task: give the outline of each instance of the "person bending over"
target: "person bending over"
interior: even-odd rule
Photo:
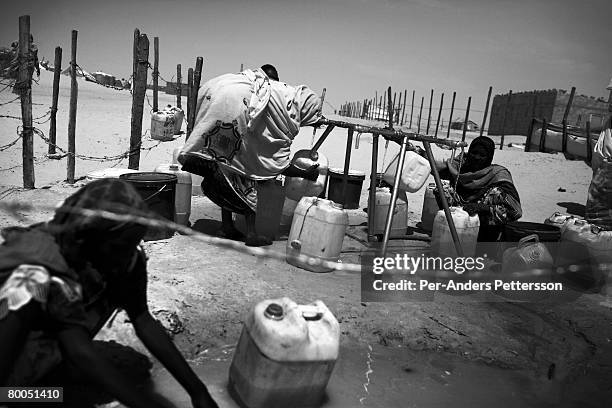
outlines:
[[[217,407],[206,387],[191,369],[157,320],[152,317],[147,306],[147,271],[145,254],[139,245],[147,229],[138,224],[85,216],[75,211],[86,209],[111,211],[121,214],[144,214],[147,208],[137,191],[129,184],[117,179],[101,179],[90,183],[66,199],[49,222],[28,227],[13,227],[2,230],[4,241],[0,249],[0,386],[32,386],[62,363],[76,371],[76,375],[95,384],[127,406],[144,408],[165,406],[155,399],[152,393],[136,388],[135,384],[95,350],[92,339],[116,309],[124,309],[135,329],[136,334],[146,347],[168,370],[189,393],[194,407]]]
[[[232,220],[232,213],[244,214],[247,226],[245,243],[250,246],[270,245],[271,241],[257,234],[255,227],[255,217],[257,205],[257,183],[270,183],[279,175],[317,180],[318,172],[316,164],[308,169],[299,169],[290,162],[290,147],[301,126],[312,125],[321,118],[321,99],[305,85],[295,87],[279,81],[276,69],[268,64],[261,68],[253,70],[248,69],[238,74],[227,74],[208,80],[199,90],[193,130],[182,149],[178,158],[184,170],[202,176],[202,189],[205,195],[222,209],[222,225],[219,236],[232,239],[241,239],[242,235],[236,229]]]

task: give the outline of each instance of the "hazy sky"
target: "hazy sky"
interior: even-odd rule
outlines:
[[[258,67],[266,62],[277,66],[281,80],[293,84],[308,84],[318,93],[327,88],[326,100],[336,107],[348,100],[363,100],[392,85],[393,90],[416,89],[418,102],[423,95],[428,103],[430,88],[435,90],[435,101],[443,91],[448,106],[452,91],[457,91],[457,107],[465,107],[468,95],[473,97],[472,108],[483,109],[488,86],[493,86],[493,94],[541,89],[576,87],[578,94],[607,97],[606,87],[612,76],[612,0],[255,0],[143,0],[139,1],[117,0],[80,1],[70,0],[28,0],[19,2],[3,2],[0,18],[0,45],[8,45],[18,37],[18,15],[31,15],[31,28],[40,49],[39,56],[52,60],[55,46],[63,47],[65,67],[70,54],[71,29],[79,30],[77,63],[89,71],[101,70],[126,79],[131,73],[133,30],[138,28],[149,37],[151,44],[150,62],[153,58],[153,37],[160,37],[160,73],[167,80],[174,78],[178,62],[183,65],[183,78],[187,77],[187,67],[194,66],[197,55],[204,58],[203,80],[228,72],[237,72],[242,64],[246,67]]]

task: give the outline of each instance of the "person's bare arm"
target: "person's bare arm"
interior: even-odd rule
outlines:
[[[166,368],[183,387],[191,397],[194,408],[218,408],[218,406],[209,393],[206,387],[190,367],[183,357],[159,322],[153,318],[149,312],[145,311],[138,316],[130,316],[137,334],[140,339],[147,348]]]

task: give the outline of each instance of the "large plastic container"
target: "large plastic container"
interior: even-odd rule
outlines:
[[[201,186],[203,181],[203,177],[195,174],[190,173],[192,178],[192,183],[191,192],[192,196],[202,196],[203,192]],[[182,167],[178,161],[178,157],[182,148],[180,147],[173,149],[173,155],[172,164],[178,164],[182,169]]]
[[[480,224],[479,219],[477,215],[471,216],[460,207],[450,207],[450,210],[461,246],[466,257],[474,256],[476,248],[477,240]],[[457,253],[444,210],[439,210],[434,219],[431,240],[431,247],[432,253],[442,257],[456,257]]]
[[[374,224],[371,232],[376,235],[383,234],[385,229],[387,216],[390,206],[392,195],[389,188],[384,187],[376,188],[375,199],[375,205]],[[390,233],[391,238],[405,237],[407,231],[408,215],[408,206],[406,194],[403,192],[399,192],[394,212]]]
[[[345,209],[355,209],[359,208],[359,204],[363,182],[365,179],[365,173],[354,170],[350,170],[347,177],[347,183],[346,192],[343,196],[343,178],[344,170],[339,168],[330,168],[328,173],[329,175],[329,180],[328,199],[344,206]]]
[[[153,140],[169,141],[174,139],[174,135],[180,133],[184,115],[183,111],[179,108],[168,105],[167,107],[151,114],[151,136]]]
[[[132,184],[141,196],[147,205],[149,210],[155,213],[161,218],[174,222],[175,206],[175,192],[178,179],[176,175],[172,174],[153,172],[141,172],[137,173],[122,174],[119,178]],[[161,227],[157,228],[149,227],[144,238],[145,241],[164,239],[170,238],[174,233],[174,229]]]
[[[156,167],[155,172],[160,172],[174,174],[177,176],[177,181],[175,199],[175,222],[182,225],[188,225],[191,212],[192,179],[191,173],[181,170],[179,164],[170,163],[172,164],[162,164]]]
[[[436,215],[440,209],[436,200],[434,192],[436,188],[436,183],[430,183],[425,189],[423,205],[421,217],[421,228],[426,231],[432,231],[433,227],[434,219]]]
[[[257,183],[257,206],[255,222],[255,226],[257,233],[271,240],[278,240],[280,237],[280,228],[283,207],[285,200],[285,190],[280,180],[272,180],[267,182],[261,182]],[[240,214],[234,214],[235,227],[241,232],[246,234],[246,221],[244,216]]]
[[[422,188],[429,176],[431,171],[430,165],[427,159],[412,151],[407,151],[405,157],[404,164],[400,180],[399,189],[412,193],[417,191]],[[383,177],[386,182],[394,186],[394,182],[399,158],[399,153],[389,165],[386,170]]]
[[[313,165],[318,164],[319,175],[316,181],[312,181],[297,177],[285,177],[286,197],[297,202],[304,196],[318,196],[323,192],[326,185],[328,174],[328,159],[320,153],[315,152],[316,161],[312,159],[310,150],[299,150],[294,156],[292,160],[297,167],[304,170],[308,169]]]
[[[322,266],[316,266],[297,259],[298,254],[329,261],[338,261],[348,223],[348,213],[343,210],[342,206],[332,201],[313,197],[303,197],[295,210],[286,248],[287,262],[304,269],[316,272],[327,272],[333,269]]]
[[[562,276],[583,289],[597,291],[600,287],[604,272],[600,270],[597,260],[592,259],[592,254],[589,246],[593,246],[594,238],[594,233],[590,224],[583,219],[570,218],[563,225],[560,231],[560,238],[559,247],[555,259],[555,263]]]
[[[323,302],[317,301],[308,305],[299,305],[287,298],[259,302],[250,312],[245,322],[229,371],[229,388],[232,395],[241,406],[251,408],[296,408],[319,407],[323,401],[325,390],[338,357],[340,328],[336,319]]]
[[[545,245],[539,242],[539,237],[535,234],[519,239],[518,246],[506,249],[503,254],[502,267],[502,273],[508,273],[533,269],[549,269],[551,274],[554,263],[552,256]]]

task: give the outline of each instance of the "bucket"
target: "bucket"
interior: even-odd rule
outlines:
[[[229,389],[232,396],[241,407],[256,408],[318,407],[323,403],[326,388],[339,353],[339,339],[340,331],[338,321],[322,301],[316,301],[307,305],[299,305],[287,298],[262,301],[253,307],[246,319],[229,371]]]
[[[270,181],[257,183],[257,206],[255,222],[255,227],[258,235],[261,235],[271,240],[279,240],[281,233],[280,228],[285,200],[285,189],[279,180],[272,180]],[[235,227],[242,233],[246,235],[246,220],[243,214],[234,214]]]
[[[119,178],[133,185],[147,205],[149,210],[159,215],[160,217],[170,221],[174,221],[175,209],[175,193],[177,181],[177,176],[173,174],[160,173],[156,172],[141,172],[137,173],[122,174]],[[160,228],[149,227],[144,238],[147,241],[171,238],[174,233],[174,229],[160,227]]]
[[[512,242],[516,242],[525,237],[534,234],[538,236],[539,242],[558,242],[561,237],[561,231],[557,226],[540,223],[526,222],[515,221],[507,224],[504,226],[503,239],[505,241]]]
[[[140,172],[137,170],[122,168],[107,168],[105,169],[96,170],[91,172],[86,175],[86,180],[91,181],[99,179],[110,178],[120,178],[121,175],[131,173],[136,173]]]
[[[346,194],[343,197],[343,176],[344,170],[337,168],[329,168],[329,180],[328,199],[344,206],[345,209],[355,209],[359,208],[359,204],[363,182],[365,179],[365,173],[358,171],[350,170],[347,179]]]

